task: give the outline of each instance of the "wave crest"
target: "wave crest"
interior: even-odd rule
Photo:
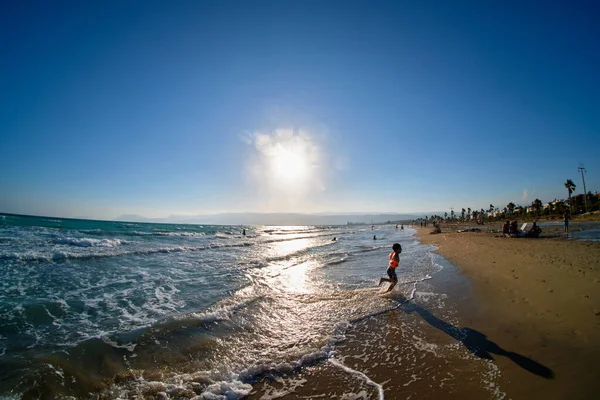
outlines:
[[[55,240],[53,244],[58,244],[75,246],[80,247],[117,247],[128,242],[120,239],[105,239],[83,238],[78,238],[68,237]]]

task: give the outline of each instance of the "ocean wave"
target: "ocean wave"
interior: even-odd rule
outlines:
[[[331,261],[326,262],[324,263],[324,267],[338,265],[343,263],[347,261],[347,257],[342,257],[342,258]]]
[[[171,253],[194,252],[210,249],[253,246],[253,243],[243,242],[245,243],[225,244],[221,245],[213,244],[209,244],[197,246],[169,246],[156,248],[132,250],[127,250],[99,253],[78,253],[66,251],[57,251],[50,253],[45,253],[33,251],[28,251],[20,253],[16,252],[0,252],[0,260],[6,260],[30,262],[59,261],[69,259],[87,259],[117,257],[135,255],[167,254]],[[95,246],[95,248],[118,248],[115,246]],[[88,246],[81,246],[73,245],[79,247],[90,247]],[[124,240],[119,242],[126,243]]]
[[[185,232],[153,232],[152,235],[159,236],[164,236],[183,237],[203,237],[207,235],[203,232],[187,232],[183,231]]]
[[[131,250],[120,250],[96,253],[82,253],[66,251],[55,251],[51,253],[46,253],[39,251],[31,250],[20,253],[18,252],[0,252],[0,260],[7,260],[31,262],[58,261],[69,259],[85,259],[115,257],[133,255],[145,255],[203,251],[208,249],[231,248],[255,246],[257,243],[253,241],[242,241],[244,242],[227,243],[221,244],[211,243],[195,246],[168,246],[155,248]],[[121,244],[127,244],[130,242],[120,239],[108,239],[74,238],[60,238],[52,240],[54,244],[68,245],[81,248],[112,249],[121,249]],[[270,262],[288,259],[293,256],[312,251],[316,248],[327,247],[336,242],[326,242],[326,243],[310,247],[288,255],[271,257],[265,258],[265,261]],[[271,243],[314,238],[318,236],[306,236],[293,238],[268,240],[261,243]],[[364,251],[371,251],[377,249],[370,249]]]
[[[325,345],[319,348],[308,349],[287,360],[281,360],[262,358],[244,367],[238,372],[230,371],[224,375],[211,371],[203,371],[181,374],[173,373],[159,375],[160,380],[147,380],[142,376],[123,382],[117,383],[104,391],[104,398],[117,398],[130,397],[140,392],[145,394],[163,398],[170,398],[163,395],[186,391],[197,394],[196,399],[212,399],[233,400],[246,398],[252,390],[252,384],[258,382],[263,376],[284,376],[290,373],[326,360],[331,357],[334,345],[344,340],[346,331],[350,326],[347,321],[336,324],[328,341]],[[118,347],[123,348],[123,344]]]
[[[207,233],[203,232],[199,232],[181,231],[177,232],[163,231],[113,231],[101,230],[98,229],[94,230],[84,230],[78,231],[85,234],[100,235],[109,235],[130,236],[137,237],[135,236],[148,237],[152,236],[157,237],[205,237]]]
[[[54,244],[69,245],[80,247],[116,247],[128,242],[118,239],[102,239],[84,238],[80,238],[66,237],[68,238],[57,239],[53,241]]]

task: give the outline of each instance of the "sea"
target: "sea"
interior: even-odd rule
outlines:
[[[465,337],[448,296],[434,281],[466,286],[451,264],[414,238],[415,229],[393,225],[301,226],[230,226],[136,223],[52,218],[0,214],[0,399],[92,398],[97,399],[218,399],[333,398],[358,399],[417,398],[419,380],[442,393],[448,388],[461,391],[460,375],[442,365],[456,362],[469,370],[469,382],[489,398],[505,397],[498,383],[499,371],[490,360],[472,353],[460,340]],[[393,242],[402,244],[398,285],[387,295],[376,284],[385,274]],[[432,343],[414,319],[446,338]],[[333,381],[339,384],[318,386],[313,382]],[[393,335],[403,342],[389,343]]]

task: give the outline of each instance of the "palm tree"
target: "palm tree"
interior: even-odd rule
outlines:
[[[553,208],[554,208],[554,204],[551,203],[553,202],[549,202],[548,205],[548,215],[552,215],[552,211],[554,211]]]
[[[576,186],[572,180],[568,178],[564,184],[565,188],[567,188],[568,192],[569,204],[569,210],[571,213],[571,195],[574,190],[575,190]]]
[[[541,200],[536,198],[532,203],[532,207],[535,209],[536,213],[536,215],[539,215],[539,211],[540,211],[543,204],[542,204]]]
[[[516,207],[516,205],[512,202],[510,202],[507,206],[507,208],[510,214],[512,214],[514,211]]]
[[[566,207],[564,201],[558,201],[554,206],[554,211],[558,212],[559,214],[562,213],[566,212]]]
[[[495,208],[493,204],[490,204],[490,206],[489,210],[488,210],[491,216],[490,215],[490,220],[493,220],[494,216],[494,214],[493,216],[494,210]]]

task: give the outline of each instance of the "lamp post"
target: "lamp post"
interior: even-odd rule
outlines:
[[[586,213],[588,212],[587,197],[587,193],[584,176],[584,172],[587,170],[583,167],[578,167],[579,172],[581,173],[584,189],[584,197]]]

